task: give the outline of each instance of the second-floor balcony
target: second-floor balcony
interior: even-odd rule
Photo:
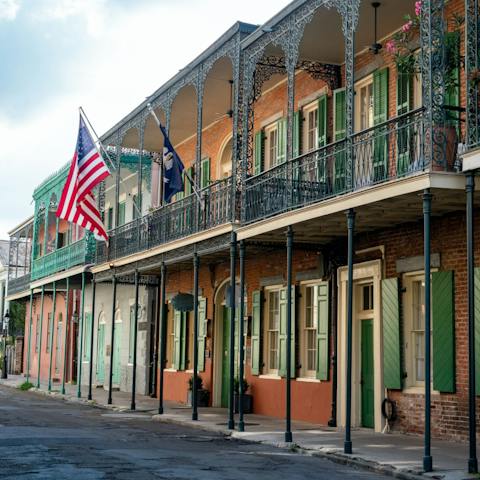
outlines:
[[[97,263],[113,260],[150,249],[177,240],[232,222],[232,178],[230,177],[213,183],[198,192],[201,199],[200,203],[196,194],[191,194],[170,204],[162,206],[143,216],[109,231],[109,242],[108,246],[103,242],[97,242]]]
[[[432,131],[428,129],[423,110],[419,109],[400,116],[355,134],[350,145],[343,139],[278,165],[257,175],[247,178],[245,185],[242,212],[243,223],[250,223],[327,199],[364,189],[421,172],[433,170],[450,171],[454,170],[458,143],[455,125],[443,127],[441,132],[433,132],[436,138],[441,137],[441,144],[437,147],[443,149],[444,164],[431,164],[426,161],[425,149]]]
[[[93,243],[92,244],[93,237],[89,235],[79,240],[33,260],[32,264],[31,279],[33,281],[71,268],[77,266],[92,263],[94,258]]]

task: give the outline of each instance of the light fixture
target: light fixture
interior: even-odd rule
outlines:
[[[382,48],[381,44],[377,42],[377,11],[381,4],[380,2],[372,2],[371,5],[373,7],[374,11],[374,43],[370,46],[370,50],[375,56],[379,53]]]

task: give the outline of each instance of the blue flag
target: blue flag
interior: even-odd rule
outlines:
[[[164,174],[163,178],[164,182],[164,202],[169,203],[174,195],[179,192],[183,192],[184,190],[183,176],[184,166],[181,160],[172,145],[167,135],[165,128],[160,124],[159,126],[164,138],[163,160],[164,170]]]

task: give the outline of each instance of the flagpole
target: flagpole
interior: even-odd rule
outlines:
[[[81,105],[79,108],[80,114],[84,119],[87,123],[90,129],[94,134],[101,149],[105,154],[109,161],[112,169],[116,171],[116,167],[114,163],[109,154],[103,145],[99,137],[88,118]],[[142,213],[135,202],[133,202],[134,207],[136,210],[139,218],[143,218]],[[125,184],[120,176],[120,181],[125,190],[125,193],[128,193]],[[119,163],[119,169],[120,167],[120,161]]]
[[[202,209],[203,211],[204,207],[204,203],[196,187],[196,185],[186,169],[184,169],[183,172],[185,176],[189,181],[192,187],[193,192],[194,192],[197,197],[199,202]],[[155,120],[157,125],[160,129],[161,124],[159,119],[156,114],[151,104],[147,102],[147,107],[149,111]],[[162,158],[162,164],[163,162],[163,156]]]

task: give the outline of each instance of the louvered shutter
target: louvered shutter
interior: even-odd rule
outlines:
[[[286,374],[287,328],[287,288],[282,288],[280,291],[279,305],[280,311],[279,337],[278,352],[279,375],[285,378]],[[291,296],[292,296],[291,309],[292,313],[291,318],[291,378],[295,377],[296,371],[296,364],[295,360],[296,356],[295,347],[295,287],[292,285]]]
[[[182,319],[182,315],[180,311],[174,310],[173,317],[173,323],[174,321],[173,330],[173,334],[174,332],[173,339],[173,368],[177,370],[181,370],[181,349]]]
[[[402,384],[400,346],[400,316],[399,293],[399,287],[398,278],[383,279],[381,283],[382,307],[383,341],[384,384],[385,388],[394,389],[402,389]]]
[[[475,375],[476,395],[480,395],[480,268],[474,268],[474,316],[475,320],[474,327],[475,355]]]
[[[454,277],[452,271],[432,272],[432,304],[433,354],[433,389],[442,392],[455,393],[455,342],[454,311]]]
[[[343,88],[334,91],[334,140],[339,141],[345,138],[346,134],[346,104],[345,89]],[[335,154],[334,171],[334,191],[338,193],[343,192],[346,187],[346,155],[345,151],[341,151]]]
[[[327,95],[322,95],[318,101],[318,118],[317,116],[318,122],[318,148],[323,147],[327,145],[327,129],[328,125],[327,108]]]
[[[328,380],[329,376],[329,305],[329,282],[321,282],[317,288],[317,368],[316,377],[320,380]]]
[[[252,174],[257,175],[263,171],[264,161],[264,131],[260,129],[255,135],[255,139],[254,162],[254,170]]]
[[[252,315],[251,338],[251,371],[253,375],[259,375],[261,370],[260,357],[261,350],[260,345],[261,345],[262,303],[262,292],[258,290],[252,293]]]
[[[287,151],[286,153],[287,133],[287,118],[283,118],[277,121],[277,160],[276,164],[280,164],[286,161],[286,157]]]
[[[201,162],[201,171],[200,188],[202,189],[207,187],[210,183],[210,158],[204,158]]]
[[[294,112],[294,122],[293,145],[293,158],[297,157],[301,155],[301,136],[302,118],[302,114],[301,110],[297,110],[299,111]]]
[[[378,125],[388,120],[388,84],[389,72],[388,67],[380,70],[375,71],[373,77],[373,90],[374,112],[374,125]],[[388,129],[385,127],[380,130],[375,132],[373,163],[373,180],[376,181],[385,179],[388,173],[387,162]]]
[[[412,129],[407,120],[400,122],[397,137],[397,175],[402,175],[408,172],[410,161],[410,147],[412,136]],[[412,74],[399,72],[397,78],[397,117],[408,113],[411,109],[411,101],[413,85],[413,78]]]

